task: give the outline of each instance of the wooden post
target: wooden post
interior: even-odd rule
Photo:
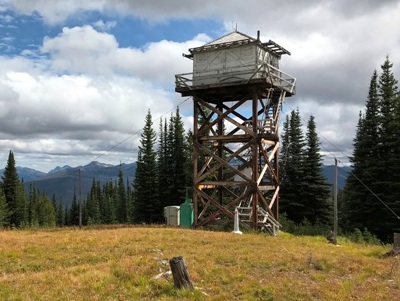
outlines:
[[[184,288],[185,289],[193,289],[193,285],[190,279],[184,260],[182,256],[178,256],[180,257],[174,257],[171,259],[169,261],[170,266],[174,281],[174,287],[180,289]]]
[[[334,222],[333,239],[333,243],[336,244],[337,244],[338,224],[338,207],[337,203],[338,191],[338,182],[337,175],[338,177],[337,170],[337,159],[335,156],[334,180]]]
[[[396,252],[400,252],[400,233],[394,233],[394,235],[393,250]]]

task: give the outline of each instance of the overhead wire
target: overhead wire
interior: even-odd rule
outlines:
[[[131,134],[130,135],[114,145],[110,148],[99,155],[93,159],[93,161],[97,161],[97,160],[110,152],[128,140],[132,137],[138,134],[143,130],[141,129],[140,129]],[[185,98],[185,99],[168,111],[160,115],[160,116],[153,120],[155,122],[159,120],[166,115],[170,113],[174,110],[175,110],[181,105],[187,101],[190,97]]]

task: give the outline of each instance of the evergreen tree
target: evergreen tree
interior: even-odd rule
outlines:
[[[400,171],[398,142],[400,131],[399,117],[396,112],[399,105],[399,94],[396,80],[392,71],[392,64],[387,57],[382,67],[382,73],[378,79],[377,71],[372,75],[366,106],[365,116],[360,115],[356,136],[354,140],[354,148],[352,160],[354,177],[350,176],[346,184],[345,193],[345,208],[348,214],[348,227],[366,228],[381,239],[386,241],[391,239],[393,231],[400,231],[400,226],[397,217],[400,211],[399,192],[400,188],[399,177]]]
[[[17,189],[18,212],[19,221],[19,227],[23,227],[27,226],[27,204],[26,199],[25,186],[23,180],[21,183],[21,180],[18,184]]]
[[[36,207],[35,209],[39,226],[42,227],[54,227],[56,223],[56,216],[53,204],[52,203],[49,199],[47,195],[43,195],[38,198],[38,202],[36,203]]]
[[[64,226],[65,225],[65,221],[64,210],[62,206],[62,202],[59,202],[58,205],[56,219],[56,225],[60,227]]]
[[[166,133],[166,159],[165,157],[166,165],[165,175],[159,175],[160,179],[164,184],[164,188],[165,190],[164,194],[165,198],[163,201],[163,207],[171,205],[176,205],[174,202],[174,198],[176,194],[175,189],[175,182],[174,178],[175,174],[174,149],[175,145],[174,144],[174,132],[175,134],[174,125],[174,119],[171,114],[168,124],[168,129]]]
[[[3,185],[2,183],[4,194],[6,199],[9,216],[9,221],[10,225],[15,226],[20,226],[24,223],[25,213],[25,205],[24,203],[25,199],[21,197],[20,188],[20,183],[17,172],[16,165],[13,152],[10,151],[6,166],[2,177]]]
[[[378,171],[377,185],[379,188],[376,193],[389,207],[400,215],[400,206],[399,201],[400,195],[399,191],[400,187],[400,183],[394,179],[399,179],[400,167],[398,164],[400,155],[399,150],[396,146],[397,137],[400,135],[400,127],[397,121],[396,110],[399,100],[399,93],[397,85],[397,81],[394,76],[392,70],[393,65],[387,57],[382,67],[382,72],[379,78],[379,87],[378,92],[380,107],[379,139],[377,144],[378,162],[374,163],[378,165]],[[386,216],[384,220],[380,219],[374,232],[379,237],[386,240],[386,236],[391,240],[392,233],[400,230],[400,224],[395,215],[381,205],[374,213],[381,217]]]
[[[104,199],[104,203],[106,214],[104,214],[103,219],[103,220],[105,224],[113,224],[117,223],[117,219],[114,201],[112,197],[110,196],[105,196]]]
[[[307,214],[308,208],[301,198],[304,193],[305,183],[303,179],[304,177],[304,151],[305,143],[304,135],[301,128],[302,127],[299,110],[292,111],[289,120],[289,124],[284,127],[288,132],[284,132],[283,136],[287,138],[288,144],[282,147],[285,151],[284,158],[284,177],[282,180],[282,184],[280,198],[281,212],[286,213],[289,219],[297,223],[301,222]]]
[[[27,221],[29,226],[31,227],[33,224],[35,216],[35,212],[34,212],[36,196],[36,190],[33,184],[31,183],[30,182],[29,189],[28,203],[27,214]]]
[[[66,226],[73,224],[71,223],[70,214],[70,210],[67,205],[66,207],[65,205],[64,216],[64,221],[65,225],[68,225]]]
[[[129,177],[127,177],[126,180],[126,193],[127,211],[127,216],[128,220],[126,221],[129,223],[133,223],[133,195],[129,179]]]
[[[187,148],[185,136],[184,124],[179,112],[179,108],[177,108],[175,116],[172,120],[174,129],[172,154],[173,158],[173,169],[172,173],[173,177],[173,192],[170,205],[179,205],[184,202],[186,189],[187,179],[187,171],[186,173],[187,161],[191,159],[187,157]]]
[[[283,133],[281,139],[281,147],[279,161],[279,166],[280,186],[281,190],[284,189],[285,185],[290,181],[287,177],[286,168],[287,164],[288,149],[290,146],[290,139],[289,137],[290,131],[289,129],[290,119],[289,115],[286,115],[286,118],[283,124]]]
[[[152,117],[149,109],[145,119],[145,125],[141,137],[138,155],[137,167],[134,182],[134,188],[135,210],[134,214],[136,223],[149,223],[160,222],[162,219],[162,213],[160,208],[158,192],[156,155],[156,151],[154,149],[154,145],[156,141],[156,135],[152,127]]]
[[[8,211],[6,199],[2,188],[0,186],[0,228],[4,227],[8,225],[8,220],[9,216]]]
[[[89,193],[87,197],[86,207],[87,209],[87,222],[92,225],[95,224],[99,224],[102,222],[99,198],[99,194],[97,192],[97,184],[99,183],[96,183],[95,179],[93,179],[91,188]]]
[[[376,181],[376,176],[379,172],[380,168],[377,163],[379,158],[377,141],[379,141],[379,122],[380,114],[379,109],[378,86],[378,75],[375,69],[371,78],[367,100],[365,116],[360,114],[353,146],[353,154],[350,160],[352,164],[352,174],[348,177],[344,191],[344,226],[351,231],[355,228],[362,229],[367,227],[371,230],[375,230],[374,226],[377,222],[378,216],[374,215],[376,199],[365,186],[370,187],[371,190],[375,191],[379,188]]]
[[[69,220],[69,225],[79,225],[79,203],[78,205],[76,194],[74,190],[74,192],[73,200],[71,206],[71,207],[68,214]]]
[[[127,223],[129,218],[128,217],[128,208],[126,192],[123,173],[121,168],[120,168],[118,176],[118,221],[121,223]]]
[[[168,125],[167,120],[162,121],[164,120],[160,119],[160,125],[159,144],[157,154],[157,163],[158,185],[158,190],[160,205],[160,209],[165,208],[163,207],[168,206],[171,187],[172,186],[171,171],[168,167],[168,163],[170,162],[169,157],[168,132]]]
[[[326,179],[322,172],[322,157],[320,153],[320,144],[316,130],[316,125],[313,116],[310,116],[307,124],[306,145],[306,151],[305,155],[303,180],[305,187],[303,191],[302,197],[307,208],[305,218],[313,225],[317,223],[323,224],[325,225],[330,224],[332,213],[331,209],[329,184],[328,184]]]

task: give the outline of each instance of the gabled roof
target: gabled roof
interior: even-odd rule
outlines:
[[[191,58],[193,57],[193,53],[216,49],[220,48],[229,47],[232,45],[240,45],[253,43],[257,43],[268,51],[275,54],[279,57],[283,54],[287,54],[290,55],[290,52],[285,49],[276,43],[270,40],[266,43],[263,43],[258,39],[253,38],[236,30],[232,32],[225,35],[202,46],[189,49],[190,54],[184,54],[185,57]]]
[[[207,46],[222,44],[236,42],[241,41],[245,41],[254,42],[257,40],[253,38],[238,31],[233,31],[233,32],[226,34],[226,35],[219,38],[204,45],[205,46],[202,47]]]

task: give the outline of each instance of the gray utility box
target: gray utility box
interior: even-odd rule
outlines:
[[[167,226],[179,226],[180,224],[180,206],[166,206],[168,207],[164,207],[164,218],[165,216]]]

